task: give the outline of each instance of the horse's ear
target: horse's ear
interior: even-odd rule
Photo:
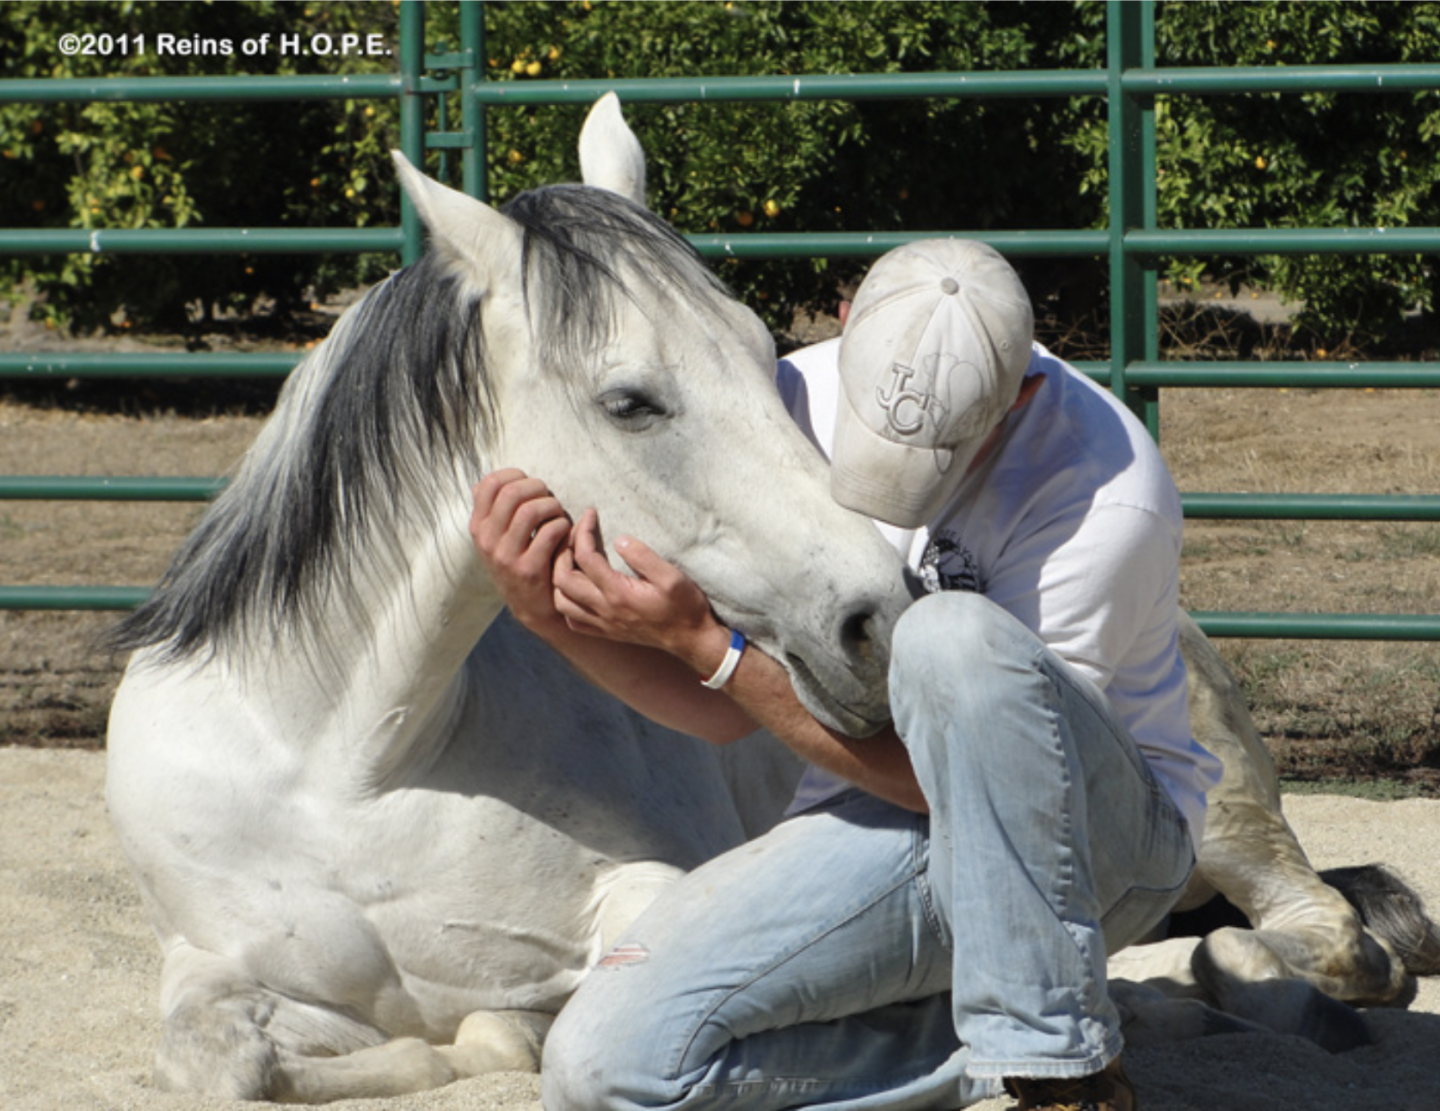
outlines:
[[[500,274],[508,281],[520,268],[522,235],[519,226],[503,214],[476,199],[434,181],[416,169],[401,152],[391,151],[401,183],[430,233],[432,245],[483,291],[489,291]]]
[[[610,91],[597,101],[588,115],[579,139],[579,154],[583,180],[586,185],[604,188],[645,207],[645,158],[638,140],[624,120],[618,96]]]

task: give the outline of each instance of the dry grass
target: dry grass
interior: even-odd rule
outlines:
[[[1213,492],[1431,494],[1440,489],[1440,401],[1432,391],[1228,389],[1170,392],[1162,401],[1161,445],[1182,490]],[[1395,779],[1426,793],[1440,793],[1440,644],[1236,640],[1220,646],[1247,691],[1258,724],[1286,777],[1310,781],[1336,776]],[[1182,573],[1182,600],[1188,608],[1310,612],[1440,613],[1440,524],[1418,522],[1189,521]],[[1383,357],[1343,345],[1329,352],[1298,349],[1285,323],[1265,325],[1200,301],[1170,305],[1162,318],[1162,340],[1178,357],[1270,359]],[[1434,336],[1418,325],[1390,342],[1389,355],[1435,359]]]
[[[1161,444],[1182,489],[1194,491],[1434,493],[1440,452],[1440,405],[1430,392],[1318,391],[1190,391],[1162,402]],[[1434,789],[1440,773],[1440,644],[1234,641],[1221,646],[1250,696],[1257,720],[1286,774],[1301,778],[1339,774],[1397,776]],[[1440,613],[1440,524],[1418,523],[1200,520],[1188,523],[1182,583],[1184,604],[1189,608],[1324,612]]]

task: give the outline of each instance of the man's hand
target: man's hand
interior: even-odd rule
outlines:
[[[612,569],[605,555],[597,514],[588,508],[571,532],[569,546],[556,558],[554,576],[554,605],[572,630],[617,641],[660,649],[682,659],[703,674],[713,670],[728,648],[729,633],[713,614],[705,594],[680,570],[635,538],[620,536],[615,543],[615,551],[634,573],[633,578]]]
[[[724,693],[707,690],[695,677],[713,674],[729,647],[730,633],[715,616],[703,591],[682,572],[635,538],[618,537],[614,548],[635,576],[615,572],[605,555],[596,512],[589,508],[573,528],[560,503],[540,481],[513,469],[493,472],[475,486],[471,532],[476,547],[516,617],[558,649],[581,674],[657,722],[716,743],[730,743],[764,725],[796,753],[897,804],[922,812],[927,808],[902,745],[892,728],[857,742],[822,725],[799,704],[783,667],[758,649],[747,650]]]
[[[563,507],[542,481],[512,467],[487,474],[473,489],[473,510],[469,528],[474,546],[509,609],[522,625],[544,638],[564,630],[564,619],[554,607],[553,572],[557,555],[564,551],[571,532],[571,522]]]
[[[604,557],[595,511],[588,510],[577,530],[546,484],[513,468],[492,472],[474,486],[470,533],[478,554],[515,618],[559,652],[580,674],[662,725],[718,743],[727,743],[753,732],[756,724],[737,703],[700,685],[694,672],[711,673],[725,655],[730,636],[711,613],[705,595],[684,575],[636,540],[616,546],[642,577],[635,580],[613,571]],[[682,642],[699,657],[677,656],[661,647]],[[718,634],[718,645],[711,649],[706,633]]]

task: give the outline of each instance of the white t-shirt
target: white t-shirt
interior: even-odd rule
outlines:
[[[1206,791],[1219,780],[1221,764],[1190,735],[1185,668],[1179,652],[1177,619],[1182,517],[1179,494],[1154,442],[1142,424],[1114,396],[1036,344],[1027,373],[1045,380],[1027,404],[1009,415],[994,452],[965,478],[953,498],[928,527],[910,531],[876,523],[930,590],[961,589],[981,593],[1020,620],[1056,653],[1103,691],[1188,823],[1197,847],[1203,830]],[[797,351],[778,365],[777,384],[793,418],[829,459],[839,385],[838,339]],[[791,810],[801,809],[845,787],[844,781],[812,765],[802,779]]]

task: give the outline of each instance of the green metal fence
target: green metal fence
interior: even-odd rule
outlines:
[[[462,189],[484,198],[485,110],[511,106],[586,103],[613,89],[627,102],[1097,96],[1107,100],[1110,135],[1110,226],[1105,229],[984,233],[961,227],[946,230],[980,237],[1010,257],[1104,257],[1111,273],[1111,361],[1078,365],[1127,401],[1158,434],[1159,390],[1189,387],[1440,388],[1440,365],[1415,363],[1177,362],[1159,360],[1157,268],[1169,256],[1409,253],[1440,254],[1440,228],[1354,228],[1161,230],[1156,225],[1155,98],[1321,90],[1392,96],[1440,88],[1440,65],[1165,68],[1154,65],[1154,2],[1109,0],[1105,70],[492,82],[483,81],[483,4],[461,3],[459,50],[426,55],[423,3],[402,0],[398,73],[377,76],[83,80],[0,80],[0,101],[355,98],[398,97],[401,107],[401,147],[419,165],[426,149],[457,155]],[[359,251],[395,250],[408,262],[419,255],[421,230],[407,202],[399,229],[189,229],[142,231],[0,231],[0,254],[101,251],[121,253]],[[297,361],[274,355],[0,354],[0,377],[281,376]],[[1188,517],[1410,521],[1440,521],[1440,496],[1190,494],[1183,498]],[[1207,632],[1217,636],[1440,640],[1440,615],[1209,613],[1195,615]],[[695,247],[708,258],[876,257],[916,235],[858,231],[849,233],[758,233],[690,236]],[[89,478],[0,476],[0,499],[201,500],[218,490],[217,479]],[[147,593],[143,587],[0,586],[0,609],[117,609],[134,605]],[[437,131],[425,131],[427,98],[460,92],[460,120],[450,121],[441,96]]]

